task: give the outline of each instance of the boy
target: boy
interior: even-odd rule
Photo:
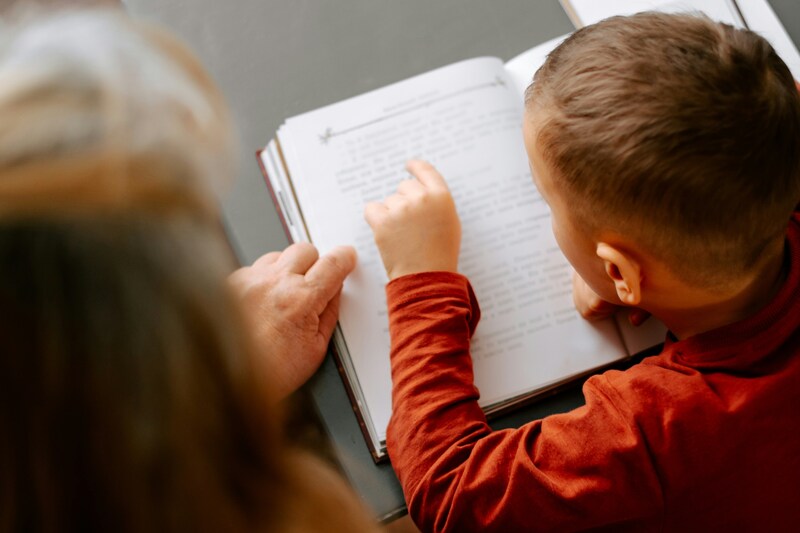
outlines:
[[[466,279],[456,273],[461,226],[442,177],[427,162],[409,162],[413,176],[382,203],[369,204],[365,211],[391,281],[387,287],[392,342],[393,412],[386,442],[413,517],[423,530],[471,531],[570,530],[608,527],[614,530],[786,530],[800,522],[800,220],[792,211],[800,198],[800,99],[789,71],[762,37],[699,17],[647,13],[628,18],[614,18],[578,31],[550,55],[527,92],[524,137],[535,182],[552,211],[553,228],[561,248],[577,272],[574,296],[583,316],[607,313],[615,304],[636,307],[661,319],[671,330],[662,353],[624,371],[608,371],[584,384],[585,406],[510,430],[492,432],[478,406],[469,353],[469,338],[479,319],[478,305]]]

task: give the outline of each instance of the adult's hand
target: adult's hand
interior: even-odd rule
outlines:
[[[239,269],[230,276],[229,280],[235,292],[240,296],[255,336],[257,355],[270,376],[270,381],[278,398],[283,398],[294,391],[310,378],[323,361],[330,338],[337,322],[340,296],[343,280],[355,268],[356,256],[353,247],[337,247],[321,258],[312,244],[299,243],[290,246],[281,252],[271,252],[258,259],[252,266]]]

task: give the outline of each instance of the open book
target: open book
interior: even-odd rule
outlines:
[[[287,120],[271,143],[258,156],[290,241],[311,241],[323,252],[341,243],[355,246],[359,256],[357,268],[345,283],[334,344],[338,362],[372,455],[377,461],[385,455],[384,436],[391,411],[390,344],[384,287],[387,281],[370,229],[362,217],[365,203],[389,196],[405,177],[404,162],[412,157],[430,160],[447,179],[462,220],[463,233],[460,271],[470,278],[482,309],[482,318],[472,342],[475,379],[481,394],[480,403],[490,415],[621,360],[664,340],[664,328],[655,322],[634,330],[625,320],[590,323],[579,318],[571,300],[571,269],[552,237],[549,210],[533,184],[521,135],[523,90],[558,39],[542,44],[505,64],[498,58],[478,58],[459,62]]]
[[[372,455],[377,461],[385,456],[385,431],[391,412],[390,344],[384,287],[387,280],[362,210],[367,202],[386,198],[406,176],[403,163],[412,157],[430,160],[447,179],[462,220],[463,234],[460,270],[470,278],[482,309],[482,318],[472,342],[475,381],[481,393],[480,404],[489,415],[507,410],[664,341],[665,328],[654,320],[633,329],[623,317],[592,324],[579,318],[571,299],[571,269],[552,237],[549,211],[532,182],[521,136],[524,90],[550,50],[560,42],[560,38],[539,45],[506,63],[496,58],[478,58],[456,63],[287,120],[258,158],[290,241],[312,241],[323,253],[337,244],[355,245],[359,255],[358,267],[345,283],[334,345],[338,365]],[[615,14],[629,14],[643,9],[702,10],[715,19],[757,30],[769,39],[791,68],[800,68],[800,55],[764,0],[741,2],[745,15],[733,0],[612,0],[565,0],[561,1],[578,27]]]

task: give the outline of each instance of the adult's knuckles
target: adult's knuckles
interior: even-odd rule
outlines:
[[[343,279],[351,269],[351,260],[346,258],[339,254],[329,254],[322,257],[318,260],[319,266],[327,273],[331,275],[335,278],[339,278]]]
[[[282,275],[265,281],[263,287],[268,292],[269,298],[274,305],[283,309],[288,309],[294,306],[302,305],[301,301],[303,296],[304,289],[304,285],[298,275]]]

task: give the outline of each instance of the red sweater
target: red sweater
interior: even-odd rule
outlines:
[[[583,387],[586,405],[565,414],[556,414],[514,430],[492,431],[477,403],[478,392],[473,383],[469,340],[479,318],[478,305],[465,277],[453,273],[426,273],[393,280],[387,287],[392,342],[393,414],[388,428],[387,443],[392,462],[404,490],[410,514],[423,531],[471,531],[572,530],[605,527],[615,530],[781,531],[800,528],[800,248],[800,228],[796,216],[788,235],[790,270],[787,281],[772,303],[750,319],[678,342],[668,342],[662,353],[623,371],[609,371],[589,379]]]

